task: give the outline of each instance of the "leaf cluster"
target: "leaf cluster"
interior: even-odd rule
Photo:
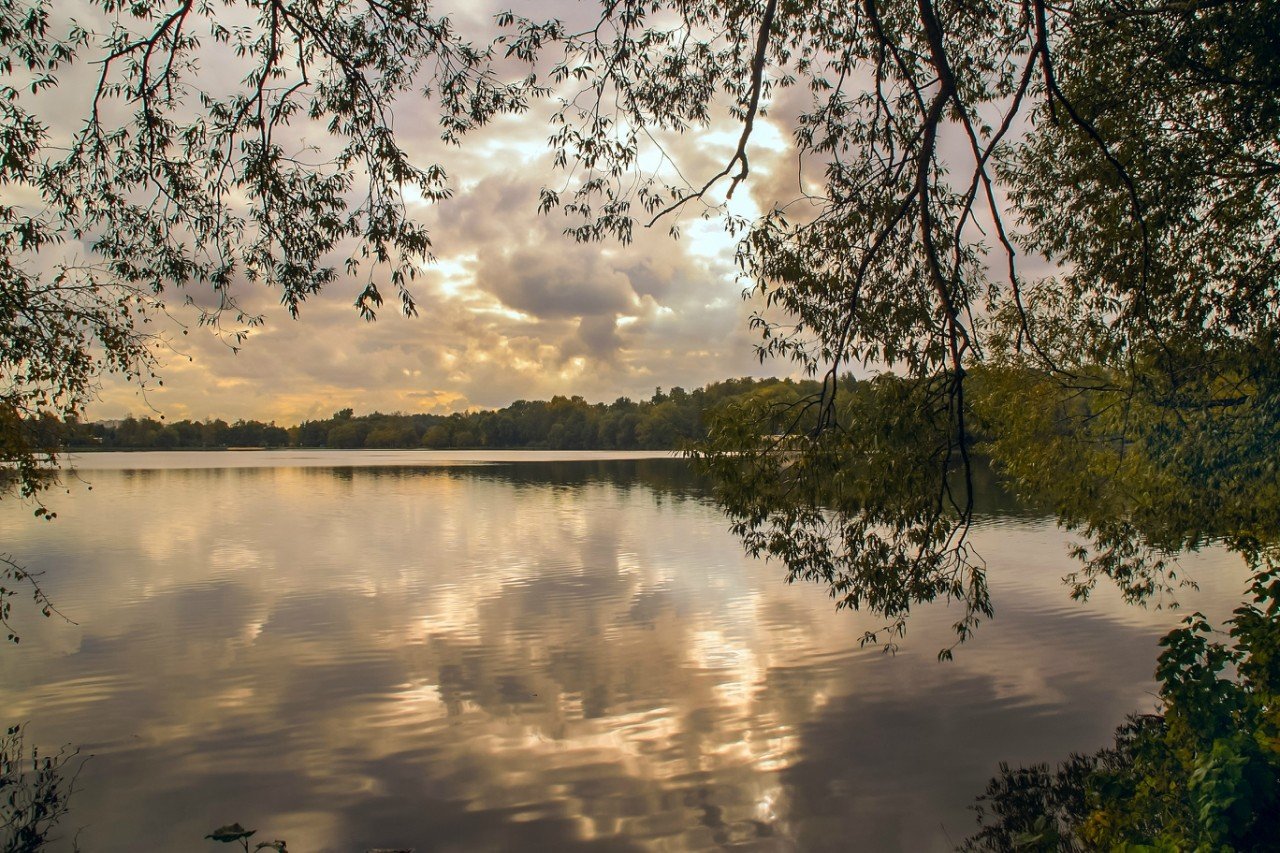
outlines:
[[[1159,714],[1133,717],[1117,731],[1115,746],[1091,756],[1075,755],[1053,772],[1043,765],[1012,770],[1003,764],[976,808],[981,830],[965,843],[964,850],[1053,850],[1118,849],[1140,851],[1269,851],[1280,832],[1280,716],[1276,713],[1280,686],[1280,634],[1275,630],[1280,613],[1280,578],[1272,553],[1253,578],[1249,600],[1234,612],[1227,644],[1213,639],[1213,631],[1201,614],[1193,614],[1161,641],[1163,648],[1156,671],[1162,708]]]

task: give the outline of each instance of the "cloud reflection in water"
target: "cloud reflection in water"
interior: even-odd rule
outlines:
[[[934,662],[954,616],[937,607],[920,614],[896,658],[856,645],[869,620],[835,610],[821,588],[780,584],[776,567],[744,558],[723,519],[679,460],[429,467],[276,467],[259,453],[253,467],[91,471],[95,489],[65,498],[55,525],[30,525],[21,507],[0,506],[0,524],[12,549],[47,571],[48,588],[81,626],[41,622],[1,658],[0,700],[13,720],[32,719],[31,736],[45,743],[76,742],[95,754],[69,817],[85,849],[193,849],[210,828],[235,819],[304,852],[402,845],[424,850],[597,849],[947,849],[971,830],[966,808],[1000,760],[1047,760],[1101,744],[1127,711],[1149,707],[1155,640],[1179,614],[1121,608],[1106,599],[1076,606],[1056,580],[1069,568],[1061,535],[1045,522],[1023,519],[982,526],[975,541],[990,562],[997,615],[948,665]],[[1207,555],[1195,606],[1229,609],[1243,574],[1229,556]]]

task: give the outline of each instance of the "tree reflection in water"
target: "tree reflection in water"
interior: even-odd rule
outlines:
[[[285,839],[294,850],[359,850],[444,837],[466,849],[581,849],[657,845],[694,849],[750,839],[769,849],[939,849],[971,824],[964,807],[1001,755],[1034,757],[1094,744],[1145,696],[1154,638],[1173,621],[1161,614],[1123,609],[1102,592],[1085,611],[1064,607],[1062,538],[1045,521],[1009,513],[1007,495],[978,508],[974,540],[990,563],[1001,616],[946,667],[931,652],[951,639],[951,620],[941,608],[924,608],[896,658],[857,648],[869,618],[835,611],[821,589],[779,585],[777,566],[743,558],[707,492],[678,459],[539,469],[513,464],[290,468],[284,453],[252,460],[253,469],[171,468],[140,476],[86,470],[96,489],[68,500],[55,542],[22,541],[23,552],[58,560],[58,603],[95,619],[72,632],[33,629],[26,664],[0,680],[0,703],[40,723],[42,740],[93,739],[96,775],[111,785],[87,785],[74,806],[92,849],[122,849],[137,838],[125,816],[149,804],[148,834],[160,849],[184,849],[229,819]],[[390,462],[402,457],[354,454],[325,459]],[[1215,570],[1205,575],[1209,605],[1219,597]],[[1222,563],[1215,552],[1187,567]]]
[[[60,821],[67,813],[71,796],[84,761],[77,759],[78,750],[66,747],[51,755],[42,755],[37,747],[26,748],[23,726],[11,725],[0,739],[0,844],[5,853],[24,853],[41,849],[48,842],[56,839],[55,832]]]
[[[886,625],[863,636],[866,643],[903,637],[912,609],[939,599],[961,606],[954,641],[938,654],[945,659],[995,612],[986,567],[970,538],[975,516],[977,454],[984,454],[1005,481],[1082,538],[1070,548],[1079,565],[1066,577],[1073,598],[1086,599],[1106,580],[1131,604],[1179,593],[1178,556],[1217,544],[1240,554],[1254,579],[1250,598],[1232,619],[1232,648],[1206,641],[1210,626],[1199,613],[1165,637],[1159,666],[1161,713],[1121,728],[1115,749],[1069,761],[1055,777],[1043,766],[1002,773],[987,789],[984,830],[969,843],[976,849],[1105,848],[1156,843],[1162,849],[1270,849],[1280,828],[1270,816],[1280,812],[1280,726],[1275,714],[1280,548],[1280,408],[1280,366],[1265,342],[1221,348],[1213,370],[1169,372],[1139,362],[1131,373],[1086,366],[1070,377],[1019,363],[978,366],[967,376],[967,398],[954,391],[958,379],[885,376],[807,399],[742,404],[722,412],[698,458],[749,553],[779,559],[791,579],[825,584],[840,606],[880,615]]]

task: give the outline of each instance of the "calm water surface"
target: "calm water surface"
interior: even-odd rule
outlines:
[[[744,557],[725,520],[681,460],[631,454],[260,452],[99,454],[80,457],[70,494],[52,497],[59,519],[42,525],[14,501],[0,503],[2,546],[45,574],[43,584],[76,625],[35,618],[18,602],[22,645],[0,649],[0,724],[29,720],[28,740],[48,748],[71,742],[90,754],[57,848],[96,851],[228,850],[202,837],[216,826],[236,820],[300,853],[404,846],[427,850],[946,850],[973,830],[969,806],[999,762],[1051,761],[1102,745],[1127,712],[1153,708],[1155,642],[1183,613],[1126,607],[1103,589],[1087,604],[1071,602],[1059,579],[1072,568],[1062,531],[1003,502],[991,502],[974,539],[988,563],[997,615],[945,665],[935,660],[957,614],[939,605],[918,612],[896,657],[857,644],[870,619],[834,609],[823,588],[782,584],[780,567]],[[1221,619],[1240,600],[1246,575],[1237,557],[1212,551],[1181,561],[1201,589],[1180,594],[1182,604]]]

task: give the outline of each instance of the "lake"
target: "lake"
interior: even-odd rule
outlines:
[[[988,500],[972,537],[988,567],[996,615],[946,663],[936,661],[958,612],[939,605],[920,609],[895,656],[857,642],[876,620],[836,609],[823,587],[782,583],[782,567],[746,557],[705,488],[682,460],[639,453],[273,452],[86,454],[49,501],[60,517],[42,524],[15,500],[0,503],[3,548],[34,570],[70,623],[37,617],[24,599],[13,604],[22,644],[0,649],[0,723],[29,722],[27,738],[47,752],[68,743],[89,754],[53,850],[116,851],[230,851],[202,836],[233,820],[258,830],[252,841],[284,838],[294,853],[411,846],[417,850],[948,850],[974,830],[970,806],[1000,762],[1051,762],[1104,745],[1127,712],[1153,710],[1156,640],[1192,608],[1221,620],[1241,600],[1247,575],[1239,558],[1219,550],[1186,556],[1181,569],[1201,587],[1178,594],[1184,610],[1129,607],[1101,586],[1089,603],[1072,602],[1060,578],[1073,568],[1064,532],[1005,498]]]

